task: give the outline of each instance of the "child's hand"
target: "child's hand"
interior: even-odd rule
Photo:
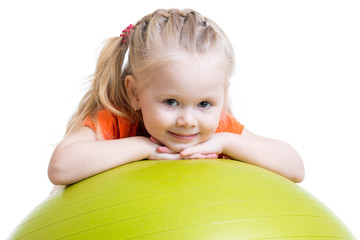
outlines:
[[[221,133],[217,133],[219,134],[214,134],[211,138],[206,141],[193,146],[187,148],[180,152],[182,159],[199,158],[218,158],[218,155],[222,153],[223,147],[221,137]]]
[[[154,151],[152,151],[148,158],[149,159],[156,159],[173,160],[177,160],[181,159],[181,158],[180,154],[171,150],[165,146],[160,142],[156,139],[152,137],[150,137],[150,140],[151,142],[154,146]]]
[[[206,154],[198,153],[193,154],[188,156],[181,156],[179,153],[180,159],[214,159],[218,158],[218,154],[214,153]],[[157,148],[157,150],[159,153],[163,153],[163,154],[167,153],[169,154],[173,154],[174,152],[167,147],[165,146],[161,146]]]
[[[222,149],[221,138],[220,134],[214,134],[212,138],[202,143],[189,147],[185,149],[181,152],[177,153],[165,146],[155,138],[151,137],[150,141],[158,145],[156,150],[159,154],[154,154],[155,158],[150,158],[153,159],[157,158],[164,159],[165,156],[167,160],[168,159],[214,159],[218,158],[219,154],[221,154]]]
[[[195,154],[180,156],[181,152],[179,155],[180,158],[178,159],[214,159],[218,158],[218,154],[214,153],[205,154],[201,153],[193,153]],[[150,140],[155,143],[160,145],[161,146],[157,147],[157,152],[164,154],[176,154],[176,152],[172,151],[172,150],[165,146],[155,138],[151,137]]]

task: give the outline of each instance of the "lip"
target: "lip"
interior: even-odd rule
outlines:
[[[197,134],[179,134],[171,132],[168,132],[172,137],[178,140],[185,141],[192,141],[194,139],[199,135]]]

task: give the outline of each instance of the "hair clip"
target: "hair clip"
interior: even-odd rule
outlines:
[[[134,30],[135,26],[131,24],[126,28],[126,29],[121,32],[123,33],[119,35],[122,37],[123,37],[122,43],[126,43],[128,38],[131,34],[132,31]]]

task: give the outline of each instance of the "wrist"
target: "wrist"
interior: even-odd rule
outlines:
[[[217,139],[218,148],[217,153],[219,154],[223,153],[224,154],[226,150],[228,134],[230,134],[226,132],[222,132],[220,133],[216,133],[215,135]]]
[[[223,133],[218,133],[218,135],[220,143],[221,149],[221,153],[227,155],[229,152],[229,141],[231,141],[232,137],[232,133],[226,132],[221,132]]]
[[[149,139],[151,138],[143,137],[142,138],[144,142],[144,146],[146,154],[147,155],[143,158],[146,159],[150,159],[150,156],[153,154],[154,150],[154,146],[157,144],[153,142]]]
[[[136,136],[131,138],[135,139],[133,144],[137,147],[133,150],[136,151],[139,155],[139,159],[148,159],[153,150],[153,144],[150,140],[149,138],[141,136]]]

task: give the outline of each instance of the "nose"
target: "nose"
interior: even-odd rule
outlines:
[[[179,127],[191,128],[196,127],[197,123],[196,114],[194,110],[190,108],[186,108],[181,111],[177,119],[176,125]]]

